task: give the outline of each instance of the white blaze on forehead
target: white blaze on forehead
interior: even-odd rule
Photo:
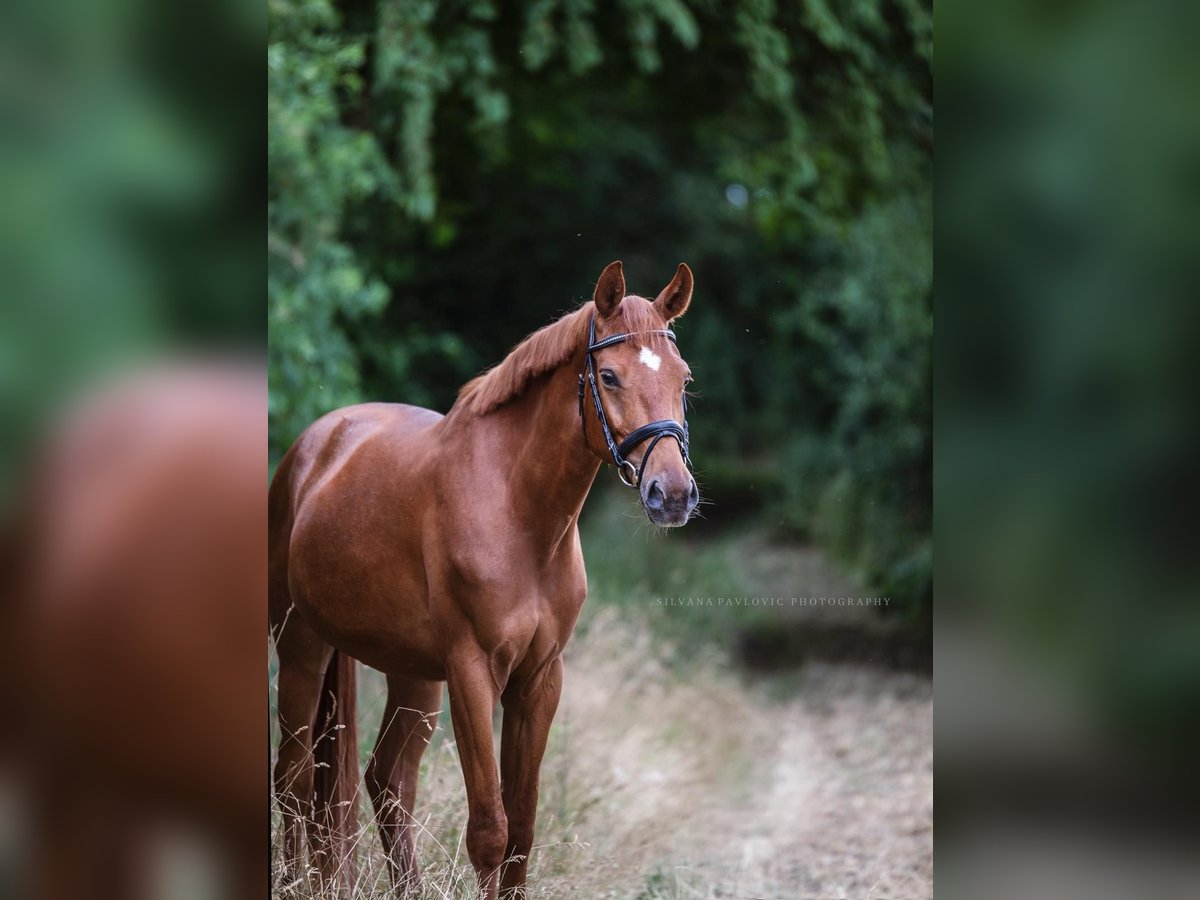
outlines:
[[[641,362],[654,371],[658,371],[661,364],[661,357],[654,353],[647,347],[642,347],[639,357]]]

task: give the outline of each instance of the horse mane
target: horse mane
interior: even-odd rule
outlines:
[[[527,388],[532,380],[561,366],[581,350],[587,338],[587,328],[594,306],[590,301],[526,337],[499,363],[468,382],[460,390],[453,410],[481,416],[491,412],[521,395]],[[639,296],[631,295],[626,297],[619,308],[620,330],[631,334],[634,344],[639,343],[642,336],[662,328],[662,321],[649,301]]]

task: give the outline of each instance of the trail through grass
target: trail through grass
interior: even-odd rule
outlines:
[[[751,680],[730,662],[728,634],[756,615],[769,627],[780,609],[662,606],[656,597],[854,590],[854,586],[820,561],[751,533],[700,541],[680,540],[681,532],[659,535],[626,518],[624,503],[609,501],[595,509],[584,537],[592,590],[580,628],[567,650],[564,694],[543,766],[537,847],[531,859],[531,897],[623,898],[922,898],[932,896],[932,691],[928,678],[855,665],[810,663],[780,678]],[[471,898],[475,884],[462,841],[467,805],[448,717],[444,711],[423,762],[417,813],[426,898]],[[362,871],[355,899],[390,898],[378,838],[365,823],[359,853]],[[364,765],[384,707],[384,680],[378,673],[361,670],[359,712]]]

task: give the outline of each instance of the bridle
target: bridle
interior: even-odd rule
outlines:
[[[600,350],[629,340],[633,335],[629,333],[616,334],[597,342],[595,336],[595,314],[589,320],[588,341],[585,353],[585,371],[579,375],[579,410],[586,443],[586,418],[584,414],[585,379],[590,388],[597,416],[607,448],[617,469],[620,480],[629,487],[637,488],[641,482],[642,474],[653,450],[664,437],[671,436],[679,444],[683,460],[690,471],[692,467],[688,450],[688,428],[686,422],[686,390],[682,398],[684,418],[682,423],[667,419],[652,422],[635,429],[618,445],[613,436],[605,413],[596,381],[594,354]],[[625,456],[634,448],[647,440],[649,445],[643,455],[640,465],[636,466]],[[647,332],[663,335],[676,343],[675,333],[668,329]]]

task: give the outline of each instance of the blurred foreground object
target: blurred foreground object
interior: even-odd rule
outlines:
[[[261,84],[265,11],[255,5],[226,0],[200,6],[155,4],[149,1],[13,0],[0,10],[0,311],[0,504],[19,490],[24,460],[44,428],[48,411],[61,410],[85,386],[146,356],[247,347],[264,344],[261,168],[263,103],[247,86]]]
[[[249,897],[266,893],[267,730],[260,684],[266,627],[263,465],[266,451],[266,385],[261,370],[199,365],[142,372],[101,391],[66,415],[38,461],[19,518],[10,524],[6,578],[16,583],[15,603],[4,603],[4,757],[21,781],[32,896],[54,898],[143,896],[157,878],[159,892],[171,896],[197,888],[180,880],[211,879],[220,896],[236,896],[224,879],[237,878]],[[164,865],[182,846],[204,863],[194,872]]]
[[[262,342],[262,100],[246,86],[261,84],[265,9],[232,0],[194,6],[135,0],[13,0],[0,14],[0,368],[0,896],[193,896],[206,879],[216,896],[236,895],[210,860],[218,860],[257,897],[265,892],[266,735],[261,691],[265,608],[261,592],[266,405],[264,373],[226,363],[182,363],[182,359],[226,359]],[[218,840],[206,853],[196,849],[206,832]]]

